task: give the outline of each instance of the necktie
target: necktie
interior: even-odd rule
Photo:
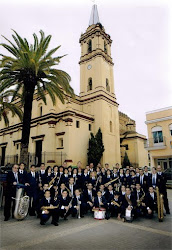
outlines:
[[[153,176],[152,183],[154,186],[156,184],[155,177],[156,176]]]

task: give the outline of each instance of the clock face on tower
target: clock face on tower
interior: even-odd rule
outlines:
[[[93,67],[89,64],[88,66],[87,66],[88,71],[89,70]]]

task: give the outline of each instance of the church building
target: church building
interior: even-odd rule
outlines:
[[[78,161],[82,161],[82,166],[85,167],[87,163],[88,144],[90,136],[90,132],[96,134],[100,126],[102,133],[104,146],[105,150],[101,162],[103,164],[108,163],[111,167],[117,163],[121,164],[120,135],[125,141],[128,135],[126,132],[131,124],[131,119],[118,111],[118,104],[115,93],[113,70],[114,64],[111,55],[111,49],[112,41],[110,35],[106,33],[105,29],[100,22],[96,5],[93,5],[88,28],[81,36],[79,40],[81,48],[81,56],[79,61],[80,71],[80,94],[73,99],[66,95],[66,99],[65,104],[62,104],[59,99],[54,107],[51,100],[47,93],[47,105],[44,105],[42,100],[35,93],[34,97],[33,106],[29,147],[29,165],[34,164],[39,164],[44,161],[46,165],[60,165],[65,161],[70,165],[76,165]],[[5,127],[2,120],[0,124],[0,161],[1,165],[5,165],[9,163],[19,162],[21,135],[22,125],[17,117],[11,117],[9,112],[10,122],[9,127]],[[147,153],[144,147],[145,136],[137,134],[135,130],[135,121],[132,122],[134,136],[140,138],[141,142],[139,145],[133,144],[137,149],[135,153],[142,149],[141,161],[137,154],[137,163],[134,158],[130,160],[131,164],[142,165],[147,164]],[[134,150],[131,148],[125,148],[126,142],[122,150]],[[16,103],[20,106],[20,101],[16,99]]]

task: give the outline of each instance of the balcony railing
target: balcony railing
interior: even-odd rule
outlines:
[[[149,138],[146,142],[145,140],[144,148],[148,150],[155,150],[162,149],[166,148],[166,137],[164,136],[160,138]]]

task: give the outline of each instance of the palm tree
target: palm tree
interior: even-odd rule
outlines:
[[[11,98],[14,93],[12,90],[9,90],[2,93],[0,93],[0,121],[4,120],[5,126],[9,126],[8,110],[9,111],[12,113],[12,117],[14,117],[16,115],[18,116],[21,121],[22,121],[23,114],[20,108],[15,104],[10,101]],[[18,94],[17,96],[19,96]]]
[[[32,107],[34,92],[36,91],[37,94],[43,101],[46,105],[46,93],[48,93],[51,98],[53,105],[55,105],[57,97],[64,104],[66,93],[74,98],[74,92],[72,88],[69,83],[71,79],[69,75],[65,72],[61,70],[56,69],[56,66],[59,64],[60,60],[63,56],[52,57],[52,55],[61,47],[59,46],[47,52],[48,47],[51,39],[51,35],[45,36],[44,32],[40,30],[40,40],[35,33],[33,35],[34,43],[30,45],[26,38],[22,39],[17,32],[13,30],[14,34],[12,36],[14,40],[14,43],[4,37],[9,44],[2,43],[1,45],[12,55],[10,56],[1,55],[2,58],[0,62],[0,92],[7,88],[14,86],[14,92],[12,101],[16,97],[17,93],[22,93],[21,100],[24,106],[23,123],[21,143],[20,160],[27,164],[28,162],[28,149],[30,133],[30,125],[31,121]]]

